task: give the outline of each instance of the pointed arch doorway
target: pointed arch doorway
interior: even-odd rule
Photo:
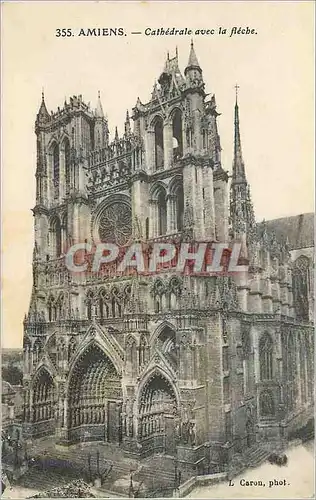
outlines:
[[[169,455],[174,456],[176,452],[176,443],[177,445],[176,432],[179,414],[178,407],[178,403],[175,391],[170,381],[159,371],[155,371],[146,381],[140,392],[139,398],[138,409],[139,415],[138,438],[144,452],[148,454],[163,452]]]
[[[68,395],[68,419],[69,439],[71,442],[86,441],[106,441],[116,443],[120,443],[122,438],[121,423],[122,393],[121,378],[112,362],[99,346],[95,345],[91,345],[82,355],[75,365],[70,377]]]

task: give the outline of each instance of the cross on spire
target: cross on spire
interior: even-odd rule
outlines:
[[[235,89],[236,97],[236,101],[237,103],[238,93],[238,89],[241,87],[236,83],[234,87]]]

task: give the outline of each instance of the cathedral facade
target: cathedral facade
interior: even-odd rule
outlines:
[[[233,172],[230,177],[222,165],[215,95],[206,94],[202,71],[192,43],[187,66],[182,75],[177,56],[167,59],[148,103],[144,104],[138,98],[131,115],[127,113],[122,137],[116,130],[114,140],[110,142],[108,125],[99,94],[95,111],[79,95],[72,98],[54,113],[48,114],[43,95],[35,126],[37,145],[35,224],[35,240],[33,256],[33,286],[29,311],[24,320],[24,404],[23,431],[26,438],[49,436],[58,444],[66,446],[83,441],[108,441],[138,456],[165,453],[197,468],[226,462],[232,454],[264,440],[284,439],[313,414],[313,348],[312,250],[301,251],[267,222],[256,223],[242,154],[237,97],[235,107]],[[71,246],[80,243],[94,245],[99,241],[114,243],[122,247],[138,241],[149,251],[153,242],[169,242],[178,245],[183,241],[240,242],[242,260],[249,270],[235,274],[203,275],[176,272],[174,268],[165,266],[158,273],[116,273],[115,263],[104,272],[80,273],[69,272],[64,257]]]

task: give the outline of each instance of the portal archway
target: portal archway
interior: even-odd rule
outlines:
[[[68,424],[70,440],[74,442],[82,440],[88,441],[95,440],[103,440],[113,442],[121,442],[121,412],[122,396],[121,379],[113,363],[110,359],[98,345],[92,344],[82,355],[77,362],[71,374],[68,391]]]
[[[55,388],[52,376],[45,367],[41,367],[35,376],[33,384],[33,412],[32,419],[34,423],[47,422],[52,421],[55,417],[54,413],[55,399],[56,395],[55,392]],[[50,425],[44,427],[48,433],[50,429]]]
[[[177,419],[179,412],[177,396],[174,388],[171,382],[160,371],[155,370],[146,381],[140,392],[138,403],[138,413],[139,417],[138,424],[138,439],[146,451],[156,452],[163,451],[169,454],[174,454],[176,450],[176,432]]]

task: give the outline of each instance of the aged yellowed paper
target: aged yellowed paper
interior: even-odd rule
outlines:
[[[292,2],[60,2],[2,2],[2,484],[3,498],[80,497],[308,498],[314,497],[314,279],[313,190],[314,178],[314,2]]]

